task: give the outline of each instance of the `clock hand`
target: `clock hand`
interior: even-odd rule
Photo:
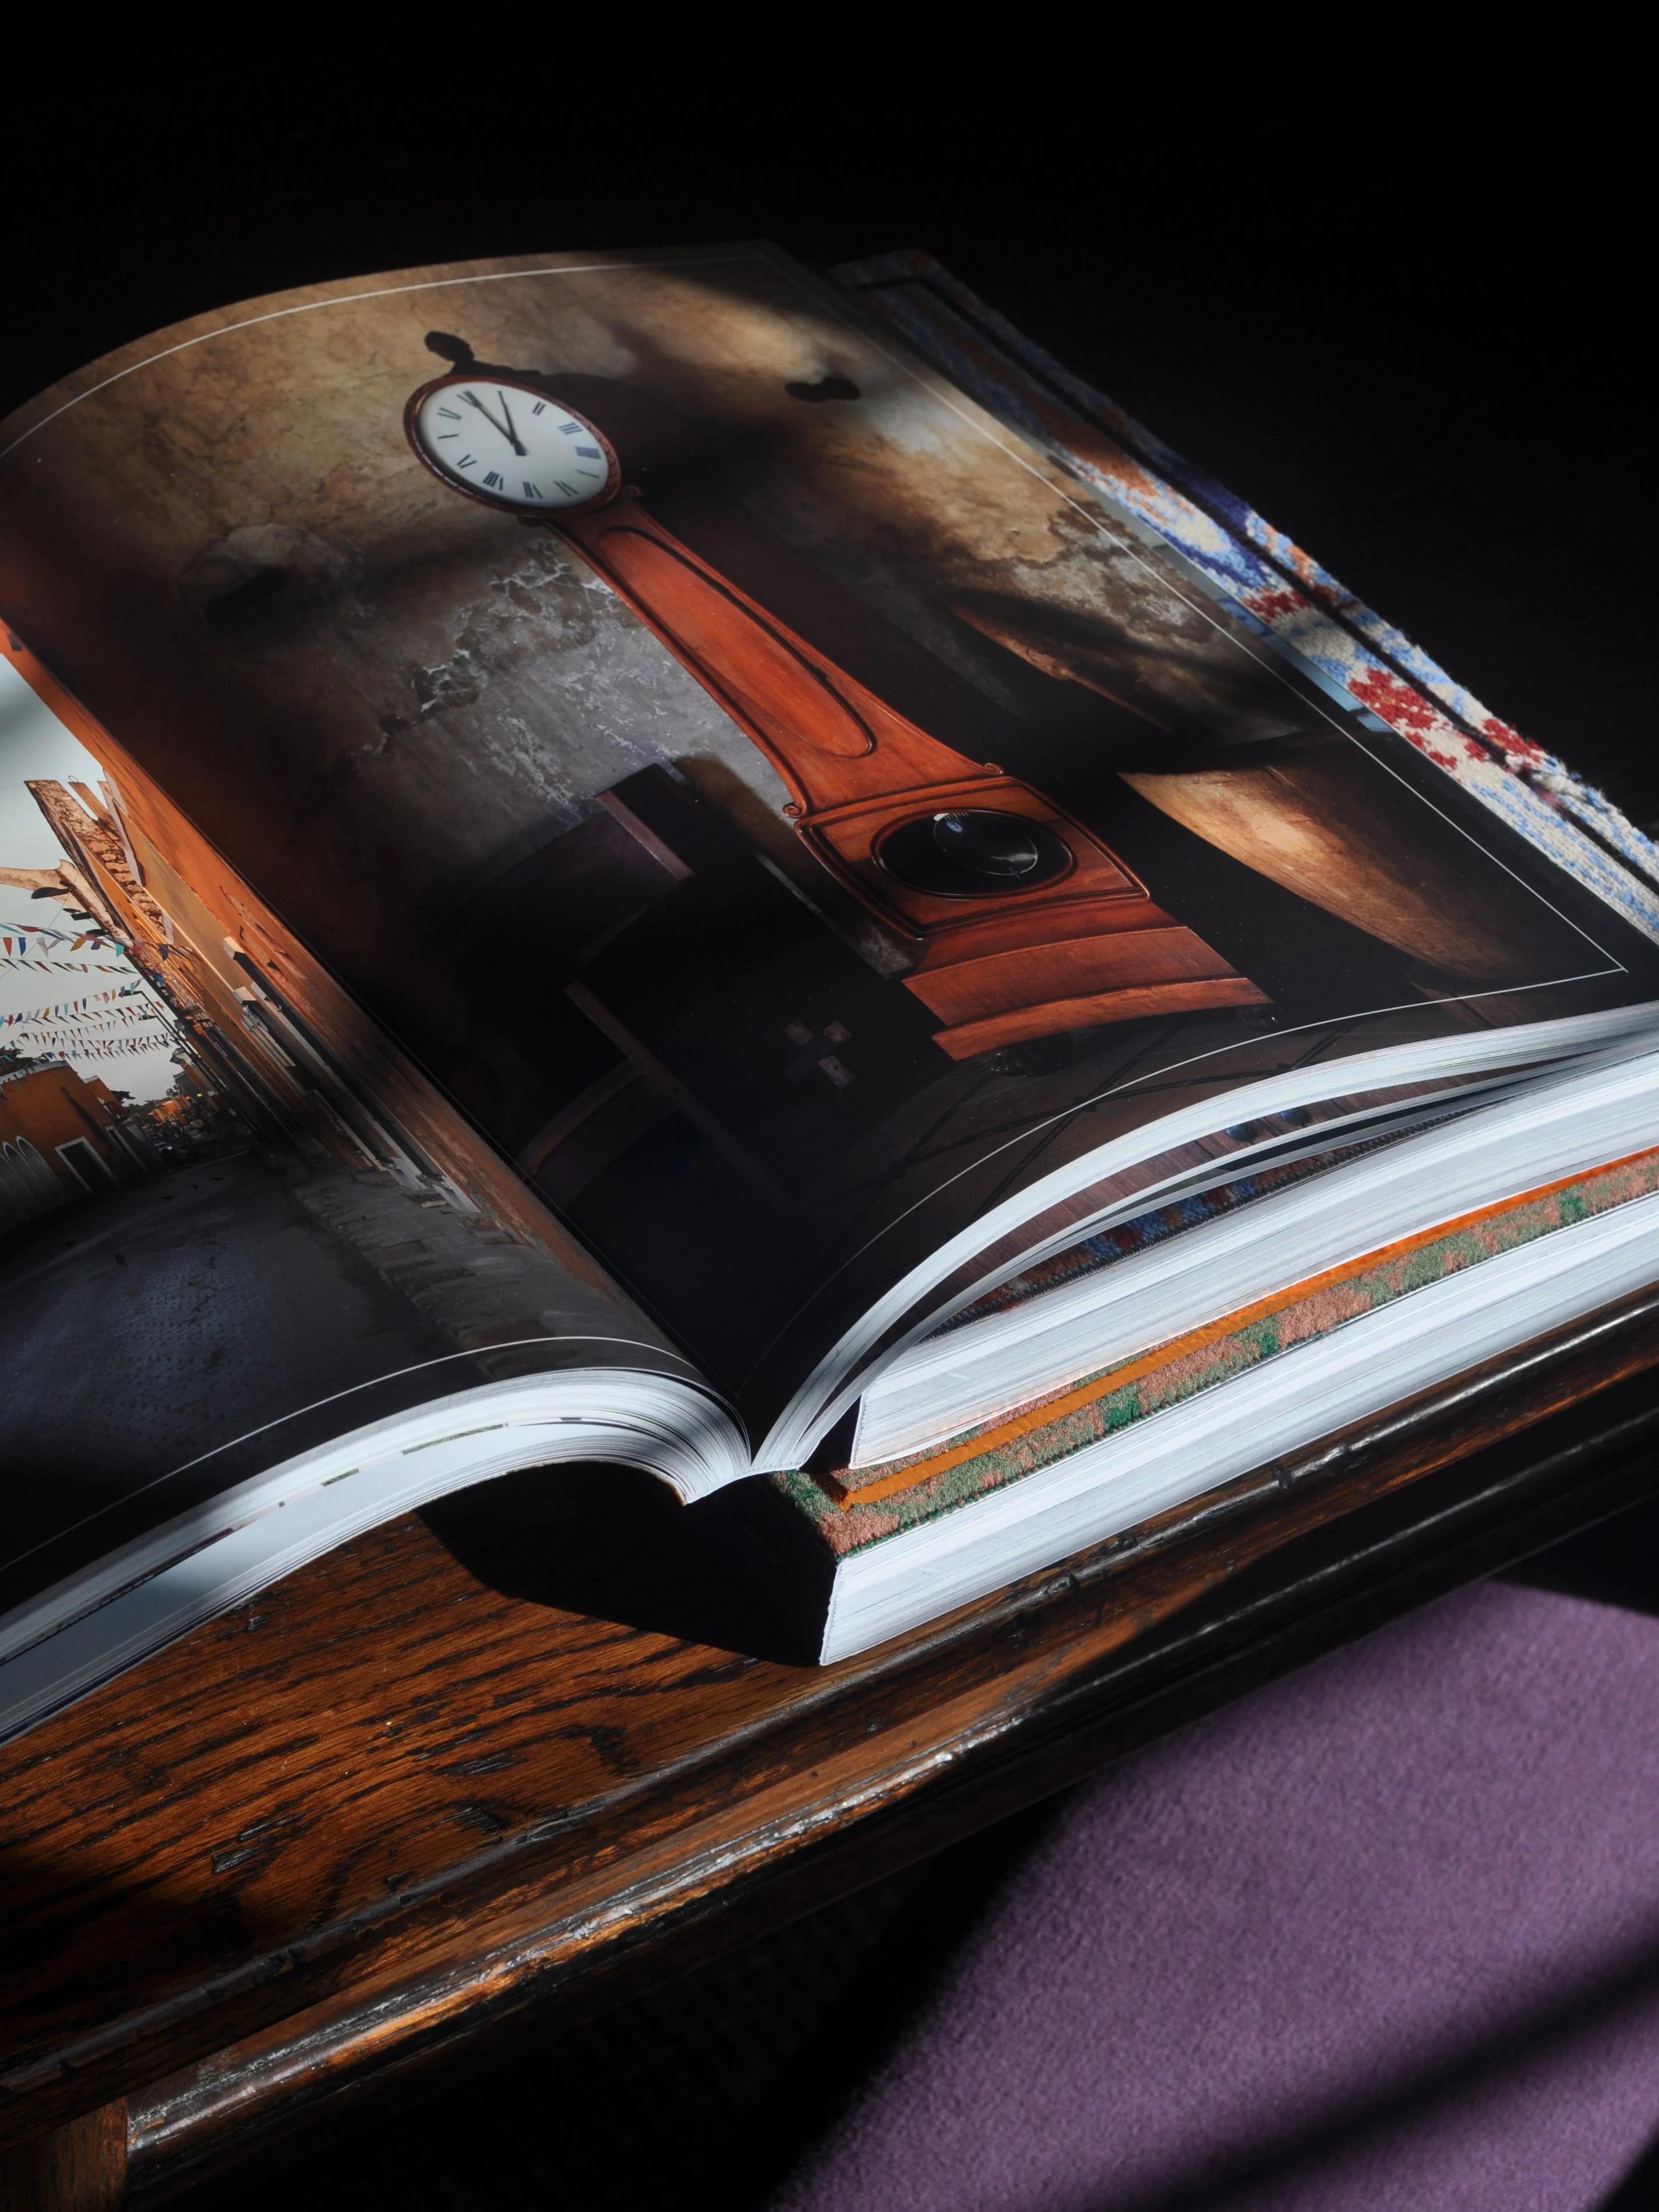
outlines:
[[[526,450],[520,442],[511,428],[498,422],[489,408],[471,392],[466,392],[460,395],[488,420],[497,433],[507,439],[517,454],[523,455]]]
[[[486,405],[470,390],[461,395],[467,403],[471,404],[490,422],[493,428],[505,437],[507,434]]]
[[[503,391],[501,394],[501,404],[503,417],[507,425],[507,434],[516,454],[520,457],[527,457],[527,449],[520,440],[513,423],[506,394]]]

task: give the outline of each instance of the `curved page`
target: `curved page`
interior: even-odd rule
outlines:
[[[0,1663],[126,1586],[191,1555],[205,1589],[223,1564],[206,1548],[259,1514],[316,1492],[316,1526],[353,1526],[373,1493],[380,1515],[489,1471],[576,1455],[631,1459],[694,1497],[746,1469],[738,1430],[688,1362],[218,858],[23,654],[0,663]],[[416,1454],[398,1482],[347,1476]]]
[[[951,386],[868,314],[768,246],[548,256],[330,283],[204,315],[82,370],[0,425],[0,614],[18,738],[0,814],[7,1105],[9,1440],[33,1492],[58,1487],[29,1554],[66,1575],[144,1528],[121,1517],[160,1482],[178,1509],[461,1388],[612,1366],[729,1401],[764,1465],[807,1448],[864,1375],[975,1285],[1251,1138],[1252,1117],[1404,1111],[1413,1087],[1481,1082],[1638,1026],[1659,981],[1652,939],[1353,700],[1341,701],[1125,505]]]

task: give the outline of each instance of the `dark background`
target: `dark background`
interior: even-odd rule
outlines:
[[[814,264],[924,245],[1022,326],[1259,507],[1508,720],[1595,777],[1644,824],[1659,817],[1647,693],[1652,428],[1647,121],[1623,102],[1618,52],[1595,42],[1529,48],[1526,82],[1495,50],[1455,73],[1443,48],[1395,33],[1369,55],[1364,23],[1316,20],[1219,54],[1195,21],[1110,26],[1092,48],[1053,50],[1035,18],[940,20],[926,50],[897,63],[887,19],[846,9],[752,21],[700,16],[672,48],[641,19],[538,14],[481,8],[348,34],[330,13],[150,21],[127,52],[48,42],[38,72],[12,59],[7,106],[0,412],[103,350],[201,310],[307,282],[495,254],[768,236]]]
[[[1504,716],[1598,780],[1643,823],[1659,823],[1659,757],[1650,742],[1651,201],[1642,72],[1616,46],[1613,19],[1488,19],[1489,44],[1451,66],[1437,27],[1324,14],[1242,22],[1222,52],[1203,18],[1103,19],[1091,46],[1030,12],[931,19],[920,52],[896,58],[891,16],[826,5],[749,20],[699,15],[671,52],[651,18],[478,8],[343,30],[333,14],[151,15],[113,56],[87,20],[38,18],[31,58],[9,40],[0,169],[0,412],[107,349],[198,311],[292,285],[469,257],[767,236],[818,265],[906,245],[927,246],[996,307],[1285,528]],[[509,2069],[407,2124],[394,2115],[347,2147],[236,2182],[238,2204],[356,2203],[379,2191],[423,2209],[532,2200],[550,2188],[586,2212],[719,2191],[728,2206],[755,2204],[906,2012],[1022,1839],[1006,1828],[629,2008],[569,2044],[538,2040]],[[1652,1541],[1619,1529],[1614,1548],[1647,1566]],[[1582,1587],[1641,1603],[1610,1584],[1604,1562]],[[1623,2202],[1652,2202],[1650,2165]]]

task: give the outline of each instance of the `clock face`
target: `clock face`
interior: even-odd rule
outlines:
[[[440,379],[415,395],[406,414],[406,428],[417,454],[447,483],[489,503],[525,514],[568,512],[593,505],[614,495],[621,481],[618,463],[608,442],[592,425],[532,385],[488,375],[461,374]]]

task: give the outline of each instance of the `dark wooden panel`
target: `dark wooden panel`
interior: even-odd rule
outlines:
[[[131,2092],[135,2179],[416,2063],[550,1996],[586,2002],[666,1943],[712,1948],[916,1856],[1395,1611],[1646,1493],[1645,1438],[1659,1413],[1646,1373],[1659,1359],[1659,1292],[1476,1372],[1374,1425],[1248,1477],[1202,1504],[840,1668],[809,1670],[505,1596],[475,1580],[418,1520],[402,1522],[291,1578],[0,1754],[0,1858],[6,1897],[0,2124],[15,2141]]]
[[[0,2205],[7,2212],[118,2212],[126,2201],[128,2113],[124,2102],[117,2101],[70,2122],[54,2130],[0,2152]]]

